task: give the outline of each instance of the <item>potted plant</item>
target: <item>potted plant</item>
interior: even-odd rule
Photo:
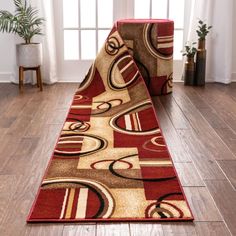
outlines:
[[[200,86],[205,84],[205,80],[206,64],[206,52],[205,45],[206,37],[212,27],[213,26],[209,26],[201,20],[199,20],[198,23],[198,29],[196,30],[198,37],[198,47],[196,61],[196,72],[195,77],[196,85],[200,85]]]
[[[32,43],[32,38],[36,35],[42,35],[42,31],[41,27],[43,23],[44,19],[38,16],[38,10],[32,7],[28,1],[29,0],[14,0],[15,10],[15,14],[13,14],[8,11],[0,10],[0,32],[12,33],[19,35],[23,40],[24,38],[24,43],[16,45],[17,53],[17,65],[23,67],[28,68],[39,67],[42,63],[42,47],[41,43]]]
[[[197,43],[195,42],[187,42],[185,45],[183,52],[182,50],[182,55],[185,56],[187,56],[187,59],[185,63],[184,76],[184,84],[187,85],[194,85],[195,83],[194,79],[195,75],[195,67],[194,58],[197,51],[197,49],[194,45]]]

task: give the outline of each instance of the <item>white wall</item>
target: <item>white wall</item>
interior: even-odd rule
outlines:
[[[3,82],[12,81],[15,76],[16,65],[15,52],[15,40],[14,42],[15,37],[14,35],[4,34],[0,33],[0,82]],[[8,10],[12,12],[14,9],[13,1],[0,1],[0,9]]]

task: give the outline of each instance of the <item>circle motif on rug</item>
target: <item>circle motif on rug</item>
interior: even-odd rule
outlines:
[[[119,39],[114,36],[110,36],[107,40],[105,44],[105,49],[106,53],[112,56],[117,54],[119,51],[124,45],[125,44],[120,44]]]
[[[121,90],[125,89],[134,83],[140,76],[140,74],[136,66],[135,66],[133,58],[126,52],[116,57],[111,64],[109,69],[108,72],[108,83],[109,87],[113,90]],[[121,81],[117,81],[117,77],[116,72],[117,74],[119,70],[119,74],[125,74],[126,69],[127,70],[132,71],[132,76],[130,76],[131,71],[128,76],[132,78],[129,78],[127,82],[126,79],[127,78],[122,78],[122,83]],[[125,83],[124,81],[125,79]]]
[[[68,127],[68,129],[63,129],[63,131],[79,132],[84,132],[88,130],[89,130],[90,126],[91,125],[87,122],[79,120],[76,121],[78,122],[72,122]]]
[[[92,110],[91,115],[92,116],[94,116],[106,113],[107,112],[113,107],[121,105],[123,103],[122,99],[112,99],[108,101],[94,102],[95,103],[99,105],[96,106],[96,110]]]
[[[149,140],[148,140],[143,144],[143,148],[149,151],[158,152],[162,152],[167,150],[166,147],[163,136],[160,134],[154,137]]]
[[[151,204],[146,208],[145,213],[145,217],[150,218],[182,218],[183,216],[183,212],[176,206],[172,203],[164,201],[160,201],[162,202],[155,202]]]
[[[161,94],[163,95],[167,94],[171,92],[173,87],[173,73],[171,73],[168,77],[168,78],[163,84],[161,88]]]
[[[76,94],[84,90],[90,85],[93,80],[95,73],[96,69],[95,65],[95,61],[90,68],[86,76],[85,77],[85,78],[80,85],[81,86],[77,89]]]
[[[97,206],[98,210],[97,211],[94,215],[88,216],[88,218],[95,218],[93,219],[100,218],[109,218],[113,214],[115,206],[115,202],[112,195],[106,186],[103,184],[93,180],[84,179],[76,178],[60,178],[56,179],[53,178],[49,179],[45,179],[42,183],[42,187],[49,185],[61,183],[66,183],[70,184],[70,183],[74,184],[78,184],[80,186],[85,187],[94,192],[96,196],[100,203],[100,206]]]
[[[113,159],[105,159],[107,160],[102,160],[95,162],[90,165],[92,169],[108,169],[109,167],[109,163],[111,163],[115,160]],[[115,162],[118,163],[117,168],[119,169],[131,169],[133,166],[130,162],[122,160],[119,160]],[[108,165],[106,166],[104,168],[104,165]],[[116,167],[112,167],[116,169]]]
[[[176,176],[171,176],[160,178],[135,178],[131,176],[126,176],[120,173],[119,174],[119,170],[115,170],[114,166],[116,163],[128,158],[138,156],[138,154],[130,154],[132,155],[128,155],[115,160],[109,165],[109,170],[114,176],[126,179],[134,180],[138,181],[149,182],[160,182],[167,181],[171,180],[176,179]]]
[[[143,33],[143,38],[144,44],[147,49],[155,58],[159,58],[165,60],[169,60],[173,58],[173,57],[172,53],[168,53],[164,54],[163,52],[161,53],[159,49],[155,46],[155,44],[152,39],[152,32],[154,24],[153,23],[149,23],[145,25]]]
[[[65,134],[67,135],[63,135],[59,138],[57,146],[54,152],[55,155],[58,155],[62,157],[79,156],[83,156],[95,153],[104,149],[107,147],[107,142],[104,138],[97,136],[89,134]],[[87,145],[91,148],[81,150],[83,141],[85,138],[88,143],[91,145]]]
[[[147,108],[148,108],[153,105],[152,104],[150,100],[146,100],[131,107],[117,114],[111,118],[109,123],[110,125],[115,131],[126,134],[139,135],[150,135],[160,133],[160,129],[157,127],[153,127],[147,128],[144,130],[132,130],[125,128],[127,127],[122,127],[118,125],[118,120],[125,116],[126,115],[136,111],[137,110],[141,110]]]

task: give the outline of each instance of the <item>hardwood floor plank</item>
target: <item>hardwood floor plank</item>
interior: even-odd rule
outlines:
[[[161,102],[171,120],[175,129],[190,129],[191,126],[190,126],[189,122],[176,103],[172,96],[161,96],[160,99]]]
[[[201,186],[205,186],[204,182],[203,181],[199,175],[196,168],[195,167],[193,163],[175,163],[175,167],[180,180],[183,187],[190,187],[194,186],[197,187]]]
[[[18,176],[14,175],[0,175],[0,235],[4,235],[3,233],[5,229],[6,226],[3,224],[2,223],[4,219],[4,217],[7,213],[8,209],[8,205],[9,205],[14,194],[15,193],[18,181]]]
[[[68,108],[66,109],[55,109],[52,114],[52,115],[49,116],[47,122],[46,120],[46,124],[63,124],[66,118],[66,116],[68,112]]]
[[[4,219],[3,224],[8,226],[6,231],[4,231],[4,235],[10,236],[19,234],[20,235],[24,235],[29,232],[28,226],[25,221],[35,198],[36,193],[40,184],[43,175],[44,175],[46,167],[53,150],[55,142],[55,134],[57,134],[59,129],[58,125],[51,125],[47,130],[48,132],[43,139],[42,146],[38,146],[35,150],[37,151],[33,155],[28,161],[27,167],[24,168],[25,172],[21,178],[15,194],[12,200]],[[8,223],[14,222],[14,227],[9,227]]]
[[[217,111],[213,110],[213,109],[209,107],[207,108],[198,108],[198,109],[203,117],[204,117],[211,126],[212,127],[215,129],[223,129],[228,128],[228,126],[218,115]]]
[[[29,163],[32,156],[38,144],[39,138],[22,138],[19,143],[18,146],[12,156],[10,156],[7,162],[0,168],[1,172],[1,174],[13,174],[11,175],[18,174],[24,174],[26,168],[27,169],[28,169]]]
[[[221,138],[224,142],[229,148],[235,156],[235,161],[236,159],[236,132],[235,132],[230,128],[225,128],[223,129],[215,129],[215,130],[217,133]]]
[[[74,225],[65,225],[63,231],[63,236],[95,236],[96,234],[96,224],[76,224]]]
[[[40,109],[41,102],[39,101],[34,101],[32,98],[28,100],[24,106],[25,107],[22,107],[20,111],[16,112],[11,111],[13,117],[16,116],[18,116],[17,117],[14,122],[11,126],[9,130],[8,134],[12,134],[16,135],[19,134],[22,136],[27,129],[30,123],[31,123],[34,116],[34,111],[38,109]]]
[[[44,154],[49,155],[51,156],[53,152],[55,146],[60,133],[63,126],[63,124],[51,124],[46,126],[45,126],[44,130],[40,138],[38,148],[37,146],[37,150],[39,150],[42,155]]]
[[[188,222],[180,222],[178,223],[162,223],[162,227],[164,232],[164,236],[177,236],[175,235],[184,236],[195,236],[197,235],[195,230],[194,223]]]
[[[32,121],[29,125],[24,135],[24,137],[37,137],[42,135],[44,131],[46,126],[47,126],[46,122],[51,115],[52,113],[53,115],[54,110],[51,109],[50,105],[51,104],[46,101],[42,101],[42,105],[40,110],[39,108],[35,113],[35,115]]]
[[[213,199],[208,190],[206,187],[184,187],[184,191],[188,200],[189,204],[194,216],[196,222],[197,221],[222,221],[223,219],[215,204]]]
[[[13,123],[14,123],[16,119],[15,115],[14,117],[5,117],[4,115],[0,117],[0,128],[10,128]]]
[[[24,136],[24,134],[28,128],[28,127],[32,120],[32,117],[28,115],[25,114],[16,119],[14,123],[12,124],[10,129],[8,130],[7,134],[12,135],[18,136],[19,138],[23,136]]]
[[[129,224],[127,223],[98,223],[97,226],[96,236],[129,236],[130,234]]]
[[[8,129],[6,128],[0,128],[0,143],[2,144],[4,141],[5,136]],[[0,148],[1,150],[1,146]]]
[[[235,156],[236,158],[236,133],[224,120],[219,117],[218,112],[211,107],[203,101],[203,100],[196,92],[197,88],[193,87],[186,87],[185,89],[185,93],[198,110],[205,119],[207,120],[211,127],[213,127],[215,131],[221,139],[228,147]]]
[[[14,111],[15,112],[20,111],[20,109],[19,109],[22,105],[24,106],[27,101],[27,99],[22,96],[19,95],[19,92],[17,87],[13,85],[5,84],[5,88],[1,86],[0,101],[0,114],[7,114],[7,112],[10,112],[11,108],[15,108]],[[8,113],[8,117],[12,115]],[[18,102],[18,105],[15,104]]]
[[[27,225],[27,229],[25,233],[25,236],[58,236],[62,236],[63,232],[63,225],[57,224],[30,224],[32,225]]]
[[[215,161],[207,148],[199,139],[195,132],[186,130],[178,130],[179,136],[181,140],[185,143],[186,147],[188,147],[191,154],[191,158],[200,175],[203,180],[206,179],[224,179],[226,178],[224,174],[217,164],[216,159]]]
[[[0,203],[0,235],[8,236],[29,235],[79,235],[83,236],[130,235],[192,235],[206,236],[231,235],[236,235],[235,228],[235,198],[236,173],[235,154],[235,132],[234,128],[236,113],[236,108],[232,107],[236,100],[236,84],[225,86],[211,84],[203,88],[187,87],[177,84],[173,95],[153,99],[163,133],[174,161],[178,173],[195,218],[195,222],[145,223],[99,223],[97,227],[95,224],[47,224],[27,225],[25,221],[52,153],[73,95],[78,84],[56,84],[52,86],[45,85],[43,93],[38,92],[37,88],[30,85],[25,87],[25,94],[19,94],[18,87],[12,84],[0,84]]]
[[[59,94],[61,95],[57,97],[57,101],[55,105],[55,108],[64,109],[68,109],[71,104],[72,100],[73,97],[79,85],[79,83],[72,83],[70,84],[62,83],[57,86],[58,91],[58,95]]]
[[[205,100],[200,97],[196,91],[197,88],[198,90],[198,87],[192,86],[182,86],[184,85],[179,83],[175,86],[183,88],[183,91],[186,96],[187,94],[187,96],[190,100],[193,105],[199,110],[204,109],[209,109],[210,107]]]
[[[177,132],[176,131],[159,99],[160,98],[155,97],[153,100],[154,105],[156,108],[157,117],[158,117],[162,131],[172,158],[174,162],[191,162],[191,158],[187,149],[185,149],[185,145],[182,144]]]
[[[41,101],[36,94],[30,94],[31,98],[21,109],[25,111],[20,113],[20,110],[13,110],[21,101],[21,97],[17,98],[20,100],[9,106],[12,111],[5,111],[10,115],[17,115],[16,121],[13,125],[14,132],[12,132],[12,127],[9,127],[8,134],[6,134],[0,146],[0,159],[4,160],[9,159],[9,161],[5,169],[4,168],[5,173],[14,172],[19,172],[24,174],[20,180],[19,185],[17,186],[15,194],[1,224],[4,225],[4,230],[2,235],[23,235],[28,234],[35,235],[39,230],[39,235],[43,234],[47,235],[50,231],[50,226],[46,227],[47,229],[43,227],[35,228],[29,231],[29,227],[25,222],[40,182],[45,170],[48,160],[50,157],[60,131],[62,124],[53,125],[45,125],[41,133],[32,138],[23,138],[28,122],[34,118],[35,113],[41,104]],[[28,118],[27,122],[22,124],[21,123],[26,116]],[[34,140],[38,140],[38,145],[32,145]],[[52,93],[53,97],[55,98],[57,94]],[[14,222],[14,227],[11,227],[12,222]],[[50,95],[49,95],[48,99],[50,100]],[[14,157],[11,159],[8,157]],[[51,232],[54,232],[53,228]],[[40,93],[40,95],[44,93]]]
[[[26,235],[25,234],[27,230],[26,221],[26,219],[30,204],[31,204],[32,198],[28,197],[31,195],[31,189],[29,183],[33,176],[29,175],[28,179],[24,176],[18,177],[18,185],[14,194],[11,199],[11,201],[1,223],[4,227],[1,235],[8,236]],[[35,184],[34,180],[31,184]]]
[[[55,97],[56,97],[56,93],[54,98],[55,99],[50,99],[50,94],[49,91],[47,95],[46,93],[46,97],[49,99],[45,99],[45,97],[42,97],[40,107],[34,114],[33,120],[32,121],[29,125],[25,134],[24,137],[31,137],[40,136],[44,133],[42,133],[46,126],[51,125],[48,123],[55,124],[61,124],[63,123],[66,116],[67,110],[69,109],[69,105],[66,109],[62,109],[63,113],[61,115],[60,110],[56,110],[54,106],[55,106],[56,101]],[[47,122],[51,119],[52,121],[55,120],[51,117],[56,117],[55,119],[57,120],[56,122]],[[57,118],[59,112],[59,118]],[[71,97],[71,93],[70,96],[68,97]]]
[[[186,88],[185,90],[180,86],[184,86],[178,84],[175,88],[174,93],[173,91],[173,96],[176,101],[176,102],[180,107],[182,111],[185,115],[189,121],[193,129],[196,133],[200,140],[204,145],[207,145],[207,148],[212,157],[217,160],[224,160],[235,159],[235,157],[228,147],[225,144],[217,134],[215,131],[208,123],[201,114],[195,107],[191,102],[191,101],[186,94]]]
[[[231,127],[235,132],[236,130],[236,101],[232,98],[233,97],[220,89],[224,86],[222,85],[213,84],[211,85],[212,86],[208,85],[204,88],[206,89],[196,88],[195,89],[200,96],[213,108],[218,112],[218,116],[222,119],[223,119],[225,123]],[[231,92],[232,94],[233,90],[235,94],[235,88],[232,87]]]
[[[145,235],[152,236],[164,236],[164,233],[162,228],[162,224],[160,223],[130,223],[130,235],[133,236],[141,236]]]
[[[228,229],[225,224],[226,223],[220,222],[196,222],[195,224],[195,228],[198,236],[229,236],[231,235]]]
[[[230,182],[235,189],[236,191],[236,160],[232,160],[234,161],[218,161],[218,163],[224,172]]]
[[[0,163],[1,161],[0,169],[0,173],[5,165],[8,161],[11,156],[16,152],[21,140],[17,136],[13,135],[11,135],[5,134],[4,137],[1,142],[0,149]]]
[[[226,85],[225,87],[224,84],[218,84],[218,86],[216,86],[216,88],[221,90],[222,91],[228,96],[230,96],[236,103],[236,93],[235,95],[236,87],[236,83],[234,82],[235,83],[231,83],[230,86]]]
[[[218,208],[224,219],[224,220],[233,236],[234,235],[236,235],[236,226],[235,228],[236,223],[236,219],[235,215],[236,209],[236,192],[232,187],[228,181],[220,180],[207,180],[206,183],[207,187],[209,190]]]
[[[33,96],[29,96],[31,95],[27,93],[23,94],[19,94],[19,91],[12,96],[10,102],[9,100],[9,105],[4,113],[6,117],[11,117],[15,115],[18,115],[23,114],[22,112],[28,103],[32,100]]]

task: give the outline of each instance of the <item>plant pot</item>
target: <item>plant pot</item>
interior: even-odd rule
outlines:
[[[189,57],[188,55],[187,60],[185,63],[184,78],[184,84],[187,85],[194,85],[195,83],[195,79],[194,81],[195,75],[195,68],[194,57]]]
[[[42,44],[40,43],[33,43],[29,44],[17,44],[16,47],[17,65],[20,66],[27,68],[31,68],[40,66],[41,64],[42,66]]]
[[[195,81],[196,85],[201,86],[205,85],[205,81],[206,67],[206,54],[205,43],[205,39],[199,39],[198,43],[198,47],[196,59],[196,66]]]

